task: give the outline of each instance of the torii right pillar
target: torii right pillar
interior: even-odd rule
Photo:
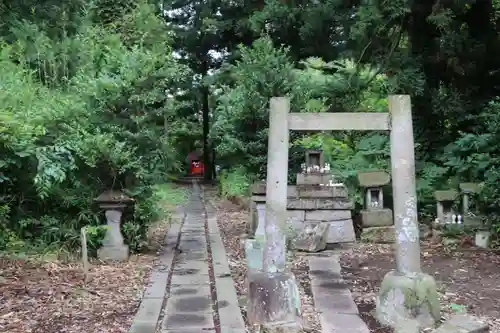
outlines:
[[[440,318],[440,307],[436,284],[433,277],[421,271],[420,258],[420,249],[415,176],[415,164],[414,141],[411,107],[411,100],[409,95],[391,95],[388,100],[391,121],[390,134],[394,221],[396,242],[396,270],[388,272],[383,279],[376,301],[376,318],[382,324],[396,328],[405,322],[412,321],[422,329],[433,327]]]

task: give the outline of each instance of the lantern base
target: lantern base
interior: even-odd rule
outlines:
[[[98,251],[98,258],[103,261],[107,262],[114,261],[124,261],[128,260],[129,254],[129,248],[127,245],[123,245],[113,246],[108,245],[106,246],[102,246]]]
[[[382,282],[379,293],[376,300],[376,318],[382,324],[396,328],[402,323],[409,320],[416,321],[421,328],[428,328],[433,327],[440,318],[440,309],[439,298],[435,281],[433,277],[424,273],[419,273],[403,274],[396,271],[391,271],[386,274]]]

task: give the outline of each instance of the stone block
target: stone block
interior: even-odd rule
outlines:
[[[489,325],[481,321],[474,316],[468,314],[464,314],[455,314],[453,315],[432,333],[481,333],[489,331]]]
[[[343,185],[331,186],[309,185],[298,185],[300,186],[289,185],[287,188],[287,198],[348,198],[348,193],[347,188]],[[266,190],[266,184],[257,183],[252,186],[252,201],[261,200],[265,200]],[[259,198],[263,196],[265,198]]]
[[[396,328],[399,323],[410,320],[416,320],[421,328],[424,329],[433,327],[440,318],[440,310],[439,297],[435,280],[428,274],[417,272],[409,274],[403,274],[396,271],[391,271],[385,275],[376,299],[376,318],[381,324]]]
[[[342,220],[336,221],[331,221],[325,222],[330,225],[328,234],[327,243],[329,244],[354,242],[356,239],[353,223],[352,219],[346,219]]]
[[[297,285],[294,275],[290,272],[279,272],[275,273],[259,272],[249,272],[247,276],[249,284],[248,287],[248,307],[247,312],[248,322],[252,325],[260,324],[263,325],[271,325],[277,323],[287,323],[300,322],[300,306],[301,302]]]
[[[374,209],[372,210],[363,210],[359,213],[361,213],[362,223],[363,227],[373,227],[388,226],[393,225],[393,215],[391,209]]]
[[[453,190],[443,190],[435,191],[435,199],[440,202],[447,201],[453,201],[457,199],[459,194],[457,190],[451,189]]]
[[[292,210],[313,210],[317,209],[317,203],[318,199],[306,199],[302,198],[296,199],[291,198],[287,200],[287,209]]]
[[[483,218],[480,216],[465,216],[467,217],[463,217],[463,223],[464,225],[474,227],[478,227],[483,226],[484,222],[483,223]]]
[[[475,193],[479,193],[481,189],[481,188],[480,184],[476,183],[461,183],[460,182],[459,187],[462,193],[472,194]]]
[[[262,195],[254,195],[251,197],[251,201],[257,203],[265,203],[266,201],[266,197],[265,193]]]
[[[384,226],[382,227],[374,227],[364,228],[361,235],[361,239],[363,242],[374,243],[395,243],[395,226]]]
[[[488,248],[489,246],[491,236],[491,232],[489,231],[477,231],[475,235],[475,244],[477,247],[484,248]]]
[[[292,210],[313,210],[317,209],[328,210],[350,210],[354,208],[354,203],[346,198],[288,198],[287,203],[287,209]],[[252,196],[252,204],[250,204],[250,214],[255,211],[256,204],[265,204],[266,200],[266,196]]]
[[[383,171],[374,171],[370,172],[359,172],[357,176],[358,180],[360,186],[365,188],[380,187],[389,184],[390,180],[390,176],[387,172]]]
[[[308,221],[335,221],[349,219],[352,217],[351,212],[350,210],[334,210],[336,211],[328,210],[315,210],[313,211],[306,211],[305,214],[305,220]]]
[[[251,239],[247,239],[245,243],[245,254],[247,262],[248,271],[251,272],[255,271],[256,272],[263,270],[263,250],[264,252],[263,244],[257,240]]]
[[[316,209],[323,210],[350,210],[354,208],[354,204],[353,201],[346,199],[338,198],[336,199],[316,199]]]
[[[323,250],[326,248],[329,229],[329,224],[319,222],[321,223],[311,223],[305,224],[300,233],[298,233],[296,238],[294,242],[294,247],[298,250],[308,252],[318,252]]]
[[[129,252],[129,247],[126,245],[105,245],[98,249],[98,258],[103,261],[107,262],[114,261],[124,261],[128,260]]]
[[[300,186],[300,185],[295,188],[295,197],[302,198],[348,198],[348,193],[347,189],[344,185],[332,186],[318,186],[312,185],[306,186],[304,185]],[[293,194],[294,191],[293,187],[288,194]]]
[[[163,303],[163,298],[152,298],[150,299],[144,299],[141,304],[130,328],[129,333],[148,333],[155,332],[158,320],[162,309]]]
[[[361,318],[356,314],[347,314],[325,313],[320,314],[320,319],[322,330],[322,332],[332,332],[355,333],[368,333],[370,332],[367,326]]]
[[[323,185],[329,184],[330,180],[334,180],[331,174],[320,174],[302,173],[298,173],[296,179],[296,184],[299,185],[316,185],[325,184]]]

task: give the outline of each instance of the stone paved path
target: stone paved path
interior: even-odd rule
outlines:
[[[177,223],[172,224],[165,240],[164,250],[159,259],[159,263],[154,267],[149,285],[146,289],[140,307],[128,333],[206,333],[210,332],[221,333],[245,333],[245,328],[232,278],[230,272],[225,251],[216,221],[214,208],[203,203],[203,194],[198,184],[195,183],[189,200]]]
[[[351,293],[341,275],[341,266],[339,260],[339,255],[334,253],[329,254],[324,252],[321,255],[309,257],[309,272],[315,308],[320,314],[320,320],[323,333],[343,332],[348,333],[368,333],[370,332],[365,322],[359,316],[358,308],[354,302]]]

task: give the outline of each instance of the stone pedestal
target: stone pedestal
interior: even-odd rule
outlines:
[[[288,327],[287,332],[297,330],[301,328],[300,297],[296,281],[292,273],[288,272],[276,272],[278,273],[258,272],[249,272],[247,278],[249,299],[251,299],[247,312],[248,320],[251,325],[261,325],[266,328],[272,328],[277,326],[284,327]]]
[[[118,210],[107,210],[105,213],[106,216],[108,229],[104,238],[102,247],[98,251],[98,256],[100,260],[107,261],[127,261],[129,254],[129,250],[128,246],[124,244],[124,240],[120,228],[120,224],[122,213],[122,211]]]
[[[333,186],[308,185],[301,184],[297,186],[288,186],[287,191],[287,225],[292,234],[297,234],[302,232],[308,223],[312,224],[325,223],[329,225],[327,244],[355,242],[355,235],[351,212],[354,203],[348,199],[348,195],[346,187],[340,184]],[[248,223],[248,234],[252,236],[256,234],[256,231],[260,222],[265,220],[264,208],[266,201],[266,185],[261,183],[255,183],[252,187],[252,203]],[[325,174],[305,174],[303,179],[297,175],[298,182],[313,182],[314,177],[332,176]]]
[[[389,226],[393,225],[393,218],[392,209],[379,208],[378,209],[366,210],[361,210],[361,214],[363,227],[376,227]]]
[[[395,271],[391,271],[385,275],[376,300],[376,318],[381,324],[393,327],[397,327],[401,323],[411,320],[415,320],[419,324],[420,328],[429,328],[434,327],[435,323],[440,319],[440,309],[439,298],[435,281],[433,277],[424,273],[399,273]]]

